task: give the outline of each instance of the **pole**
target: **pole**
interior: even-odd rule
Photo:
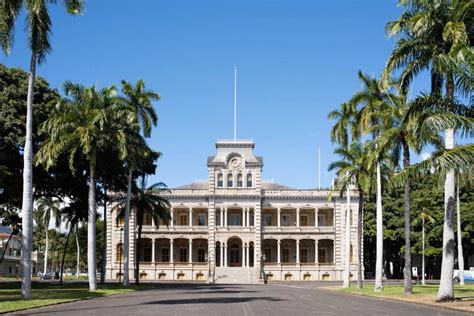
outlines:
[[[320,148],[318,148],[318,188],[321,189],[321,161]]]
[[[121,252],[119,258],[119,279],[118,283],[121,284],[122,270],[122,257],[124,252],[123,251],[122,236],[123,232],[123,228],[121,228],[120,231],[120,236]]]
[[[236,141],[237,137],[237,95],[236,97],[237,89],[237,67],[235,64],[234,69],[234,141]]]
[[[425,285],[425,219],[423,216],[422,221],[422,285]]]

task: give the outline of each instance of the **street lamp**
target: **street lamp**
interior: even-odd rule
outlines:
[[[262,254],[260,258],[261,264],[261,270],[260,277],[263,281],[264,285],[265,284],[267,283],[266,276],[264,270],[264,264],[266,260],[266,256],[264,253],[263,256]]]
[[[120,230],[120,243],[121,247],[120,247],[119,264],[119,284],[121,283],[122,269],[122,259],[124,252],[122,241],[123,229],[122,227]]]

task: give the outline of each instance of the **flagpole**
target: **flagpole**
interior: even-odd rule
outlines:
[[[318,148],[318,186],[320,190],[321,188],[321,161],[320,148]]]
[[[237,89],[237,67],[235,64],[234,69],[234,141],[236,141],[237,137],[237,95],[236,97]]]

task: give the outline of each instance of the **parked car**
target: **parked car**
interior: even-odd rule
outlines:
[[[470,270],[464,270],[464,281],[467,282],[474,282],[474,271]],[[459,270],[454,270],[453,275],[453,279],[458,282],[460,281],[459,272]]]
[[[47,280],[52,279],[54,278],[54,274],[52,272],[48,272],[44,274],[41,277],[42,280]]]

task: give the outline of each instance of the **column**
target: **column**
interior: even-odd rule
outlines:
[[[279,240],[277,240],[277,264],[281,264],[281,241]]]
[[[152,261],[150,262],[155,263],[155,241],[156,241],[154,237],[152,240]]]
[[[317,208],[315,208],[315,228],[318,228],[319,226],[318,220],[318,216],[319,212]]]
[[[246,266],[246,262],[245,258],[246,250],[245,250],[247,246],[245,243],[242,248],[242,265],[240,266],[244,267]]]
[[[249,267],[250,262],[249,258],[250,252],[249,253],[250,244],[247,244],[246,247],[246,267]]]
[[[224,247],[222,241],[220,244],[220,267],[223,267],[223,263],[224,251]]]
[[[315,265],[318,265],[319,263],[319,253],[318,244],[318,240],[315,240]]]
[[[277,227],[280,228],[281,226],[281,209],[279,208],[277,208]]]
[[[335,240],[333,240],[333,258],[332,262],[334,265],[335,261],[335,256],[336,258],[335,253]]]
[[[173,263],[174,261],[174,240],[172,239],[170,239],[170,263]]]
[[[228,225],[227,217],[228,213],[228,209],[226,206],[224,209],[224,227],[227,227]]]
[[[300,226],[300,210],[298,207],[296,210],[296,225],[298,229]]]
[[[248,208],[247,211],[247,227],[250,227],[250,208]]]
[[[246,209],[248,208],[242,208],[242,226],[245,227],[246,227]]]
[[[188,251],[189,259],[189,263],[190,263],[194,262],[192,260],[192,248],[193,240],[191,239],[189,239],[189,253]]]
[[[171,221],[170,226],[173,227],[174,227],[174,208],[171,208],[170,211]]]
[[[223,227],[224,218],[223,217],[223,209],[221,206],[220,211],[220,226]]]
[[[299,264],[300,262],[300,249],[299,244],[300,246],[300,241],[298,240],[296,240],[296,264]]]
[[[189,211],[189,226],[191,229],[192,225],[192,209],[190,206]]]
[[[224,267],[227,267],[227,246],[228,245],[224,244],[224,252],[223,250],[224,258]]]

